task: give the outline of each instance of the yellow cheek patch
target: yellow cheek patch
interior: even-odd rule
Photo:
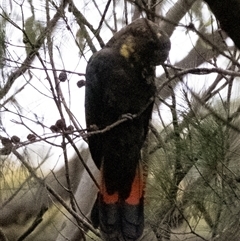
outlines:
[[[128,58],[129,58],[131,54],[135,52],[135,48],[134,50],[135,45],[132,38],[130,37],[126,39],[125,43],[122,44],[120,48],[120,53],[123,57]]]

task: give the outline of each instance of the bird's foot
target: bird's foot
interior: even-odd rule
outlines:
[[[89,126],[89,131],[95,131],[99,130],[99,127],[95,124],[93,124]]]
[[[135,117],[136,119],[136,115],[135,115],[131,113],[127,113],[120,116],[122,117],[119,119],[127,119],[132,121]]]

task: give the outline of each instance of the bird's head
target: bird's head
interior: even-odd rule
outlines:
[[[151,65],[156,66],[163,63],[167,58],[170,50],[171,44],[169,38],[165,32],[161,30],[158,25],[146,19],[141,18],[141,19],[136,20],[115,34],[109,41],[105,46],[116,49],[122,56],[131,61],[138,62],[143,64],[147,64]]]

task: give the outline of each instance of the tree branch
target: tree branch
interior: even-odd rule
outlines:
[[[90,224],[83,218],[77,213],[71,209],[61,196],[58,195],[53,188],[42,179],[38,177],[34,170],[32,168],[24,159],[24,157],[13,148],[13,153],[21,162],[27,169],[32,176],[37,180],[39,184],[45,187],[50,194],[52,194],[52,195],[72,216],[81,222],[84,227],[94,233],[97,237],[101,237],[98,231],[97,231],[93,228],[91,224]]]
[[[29,39],[24,29],[20,28],[18,25],[8,18],[2,14],[0,12],[0,16],[4,18],[5,20],[9,22],[15,27],[21,31],[22,31],[28,42],[31,45],[32,49],[27,56],[18,69],[10,74],[7,81],[5,85],[0,91],[0,99],[2,99],[6,95],[17,78],[26,72],[34,59],[37,54],[38,56],[38,52],[49,32],[53,32],[52,31],[56,25],[61,16],[61,12],[57,11],[53,17],[48,23],[46,27],[45,27],[40,35],[37,39],[35,44],[32,44]],[[67,5],[66,1],[62,1],[61,6],[60,4],[60,9],[64,9]]]

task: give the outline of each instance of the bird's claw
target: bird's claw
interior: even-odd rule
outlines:
[[[121,119],[126,119],[131,120],[131,121],[135,118],[133,114],[129,113],[126,113],[126,114],[121,115]]]

